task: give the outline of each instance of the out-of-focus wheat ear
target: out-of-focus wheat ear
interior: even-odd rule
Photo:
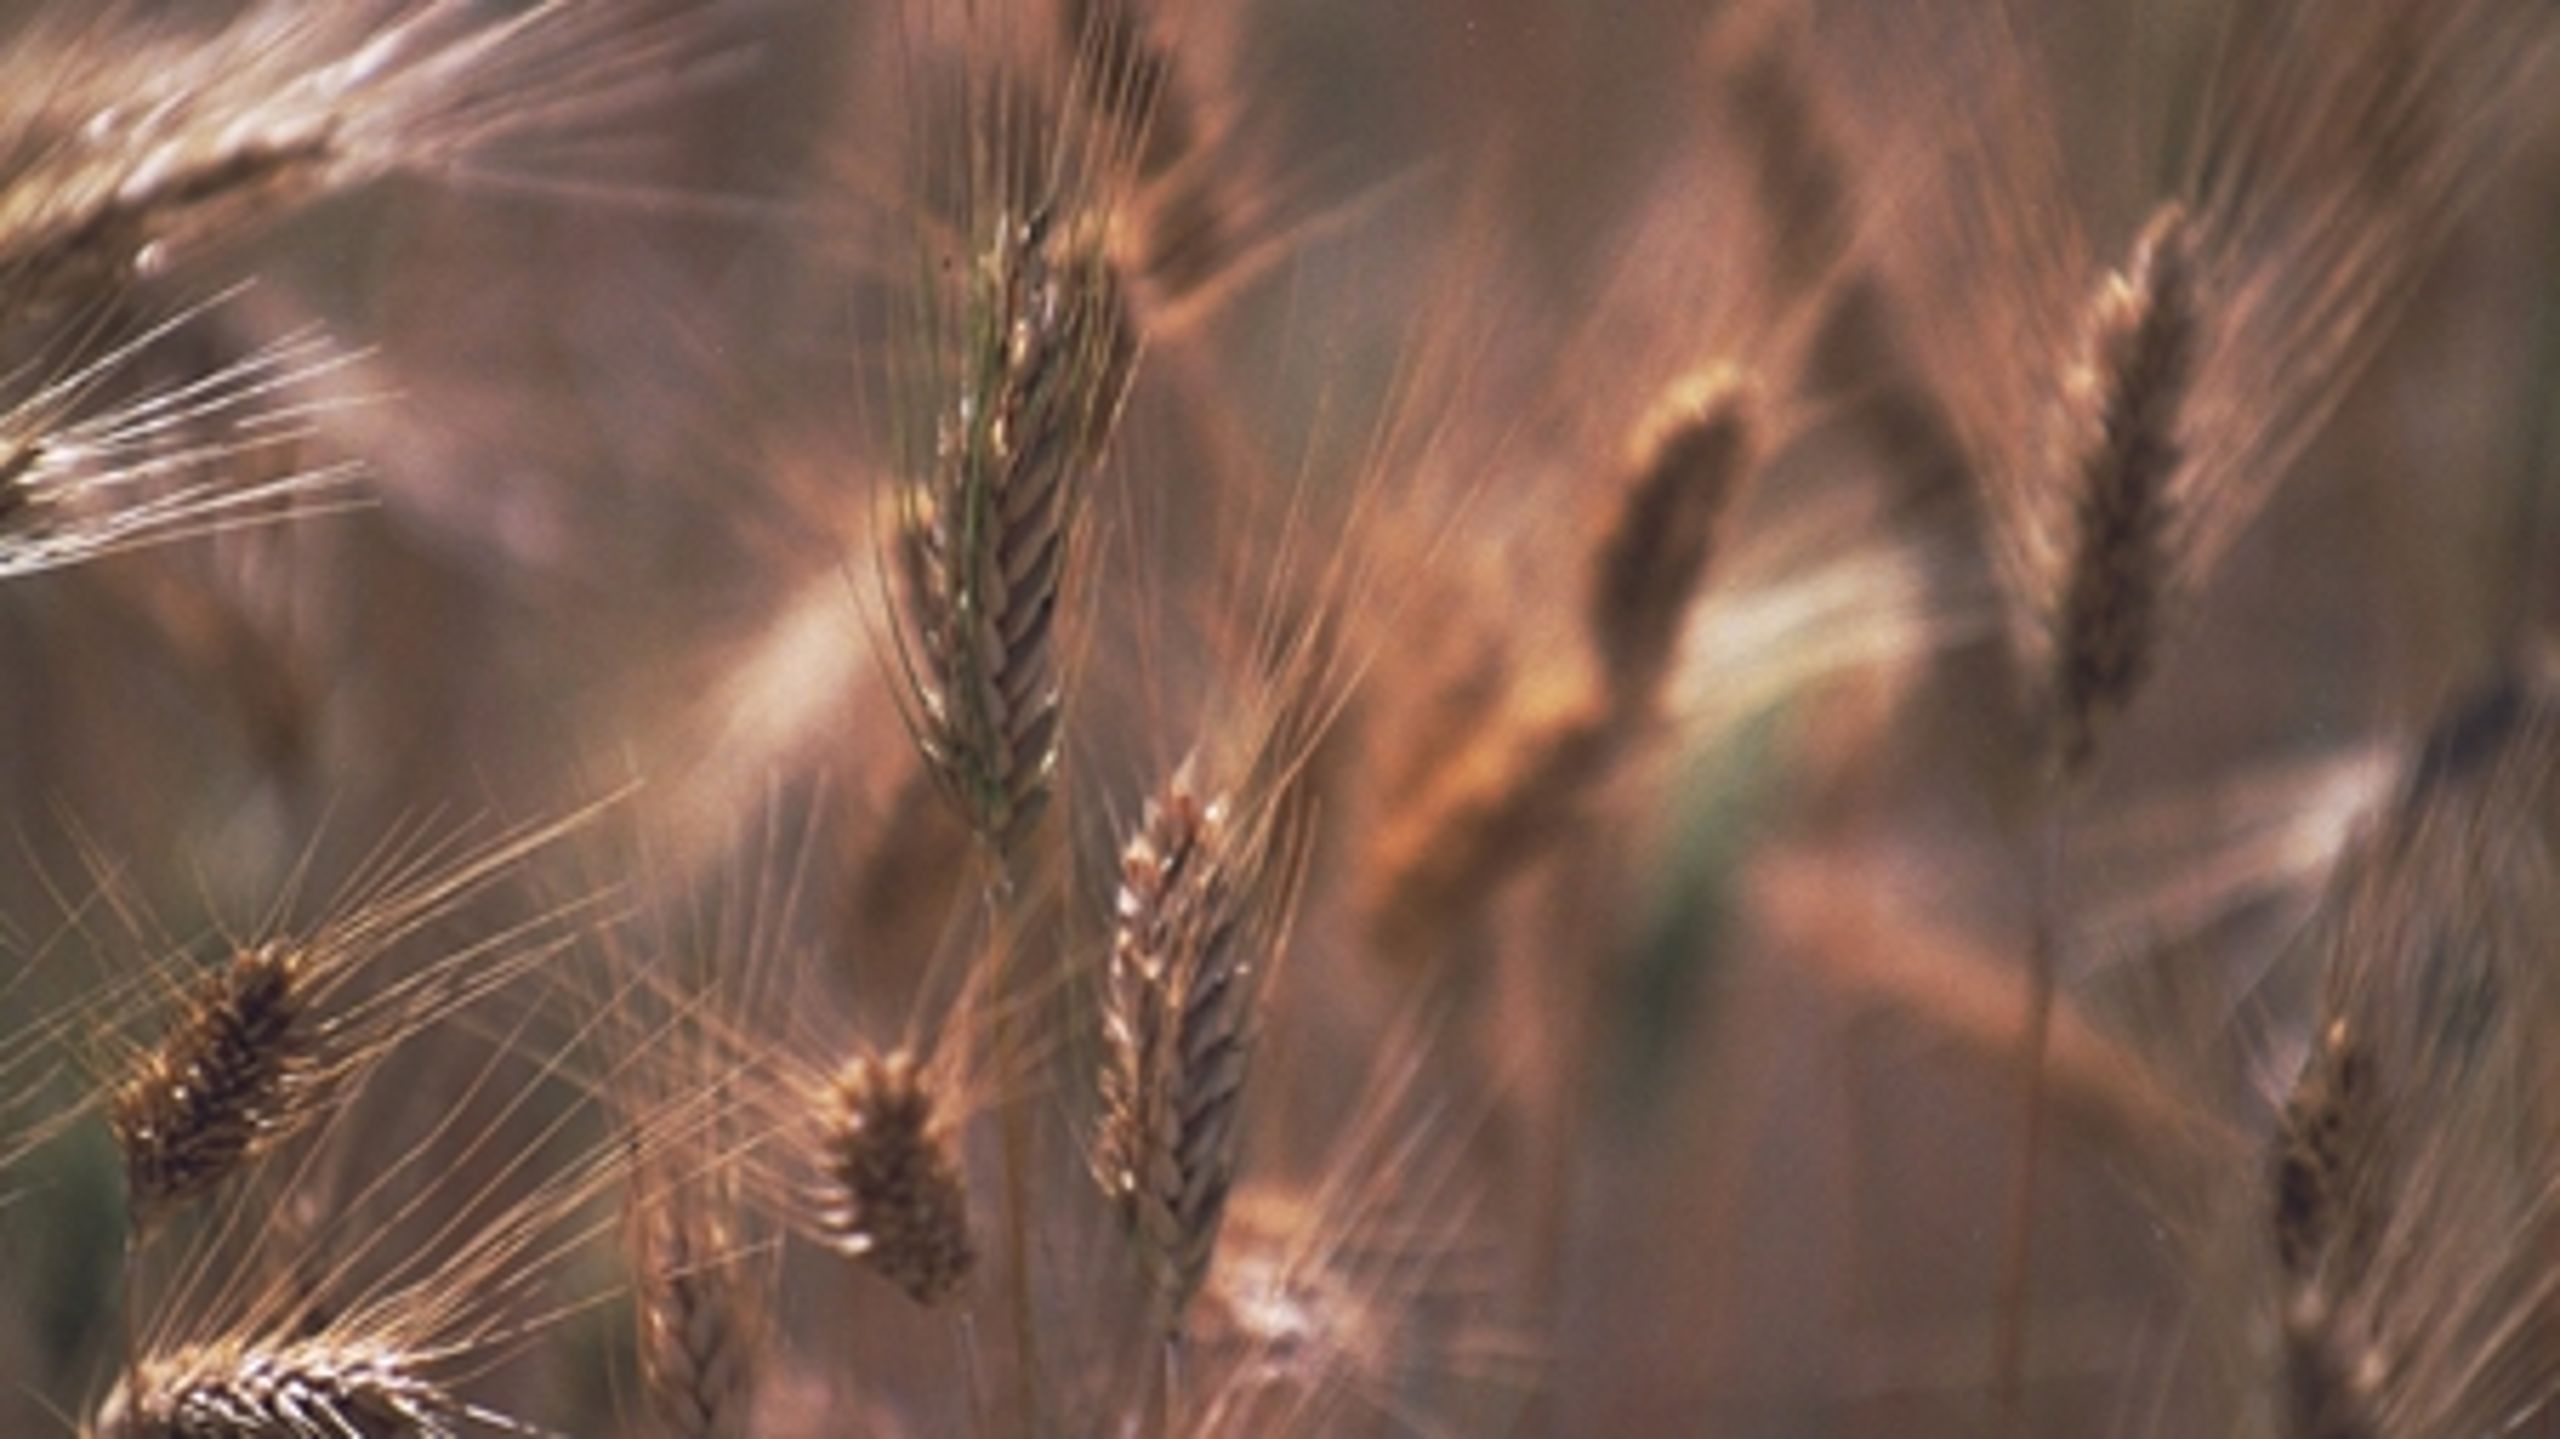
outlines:
[[[2101,724],[2129,701],[2148,673],[2159,634],[2175,536],[2171,483],[2184,457],[2179,432],[2196,362],[2200,324],[2192,233],[2184,208],[2173,203],[2154,213],[2123,270],[2107,275],[2092,305],[2060,401],[2055,482],[2069,484],[2073,502],[2069,547],[2049,602],[2051,719],[2057,756],[2065,771],[2079,770],[2092,758]]]
[[[136,1231],[147,1231],[174,1209],[209,1194],[280,1135],[297,1126],[315,1095],[316,1062],[308,954],[292,945],[272,943],[243,949],[187,997],[168,1031],[129,1066],[108,1097],[107,1118],[123,1158],[130,1217]]]
[[[1593,553],[1589,569],[1587,619],[1593,642],[1601,657],[1616,709],[1649,710],[1660,690],[1686,620],[1714,561],[1720,532],[1755,470],[1757,409],[1749,380],[1734,370],[1719,367],[1685,379],[1661,399],[1638,431],[1625,490]]]
[[[2377,1229],[2373,1205],[2382,1192],[2370,1171],[2374,1122],[2371,1065],[2342,1020],[2332,1020],[2285,1103],[2275,1138],[2269,1217],[2285,1292],[2280,1307],[2280,1401],[2292,1439],[2377,1439],[2381,1433],[2360,1394],[2350,1355],[2340,1353],[2322,1270],[2334,1276],[2362,1270]]]
[[[2357,1240],[2342,1231],[2359,1161],[2367,1149],[2372,1120],[2371,1065],[2343,1019],[2332,1020],[2285,1102],[2279,1124],[2271,1173],[2270,1220],[2280,1263],[2288,1278],[2305,1281],[2336,1246],[2355,1247]]]
[[[1388,954],[1410,954],[1420,942],[1543,853],[1655,719],[1685,625],[1711,577],[1719,534],[1748,485],[1757,462],[1758,400],[1750,377],[1729,367],[1714,367],[1675,381],[1639,426],[1588,561],[1584,621],[1599,671],[1598,683],[1541,689],[1517,678],[1489,721],[1478,721],[1453,751],[1428,768],[1407,799],[1384,814],[1368,836],[1360,880],[1373,939]]]
[[[977,1253],[970,1232],[966,1189],[944,1096],[937,1093],[934,1072],[900,1049],[883,1056],[860,1055],[847,1062],[833,1078],[821,1100],[819,1135],[821,1186],[813,1198],[820,1232],[841,1252],[860,1261],[924,1306],[939,1305],[962,1291],[976,1265]]]
[[[640,1370],[651,1408],[664,1432],[674,1439],[747,1439],[769,1316],[756,1274],[721,1206],[724,1197],[713,1187],[674,1177],[655,1182],[645,1175],[636,1179],[625,1236],[634,1284]]]
[[[1124,847],[1103,1007],[1102,1113],[1094,1151],[1094,1171],[1133,1240],[1159,1326],[1175,1335],[1209,1268],[1237,1163],[1242,1104],[1258,1023],[1259,997],[1277,946],[1259,843],[1224,795],[1203,795],[1187,762],[1146,804],[1140,827]]]
[[[401,171],[453,165],[499,141],[569,137],[682,85],[687,65],[709,53],[705,22],[650,5],[540,0],[497,16],[449,3],[314,8],[270,3],[241,6],[213,33],[162,24],[126,5],[23,28],[0,63],[0,136],[10,155],[10,191],[0,207],[0,337],[114,300],[180,250],[242,234],[314,200]]]
[[[346,464],[304,465],[296,449],[311,437],[314,411],[345,403],[303,393],[347,360],[317,331],[300,332],[236,360],[172,383],[145,383],[102,401],[127,384],[157,345],[203,315],[198,306],[151,325],[21,395],[0,416],[0,579],[59,567],[130,548],[350,503],[345,491],[355,468]]]
[[[2284,1108],[2247,1215],[2264,1276],[2256,1321],[2276,1320],[2269,1386],[2294,1434],[2338,1437],[2513,1432],[2546,1418],[2560,1389],[2560,1299],[2548,1263],[2560,1240],[2560,1070],[2543,1038],[2560,1007],[2560,983],[2545,960],[2560,906],[2560,702],[2540,681],[2511,680],[2442,720],[2406,764],[2399,793],[2340,855],[2321,909],[2305,932],[2323,987],[2315,1037]]]
[[[499,1413],[465,1403],[423,1375],[415,1359],[389,1347],[314,1342],[267,1347],[219,1343],[147,1358],[103,1405],[93,1428],[96,1439],[416,1439],[451,1439],[471,1430],[538,1436],[544,1431]]]
[[[1124,225],[1129,237],[1123,248],[1132,272],[1143,277],[1160,313],[1204,288],[1237,260],[1245,247],[1230,194],[1235,176],[1213,164],[1211,125],[1200,104],[1198,90],[1162,23],[1139,0],[1061,0],[1058,17],[1076,64],[1068,98],[1093,113],[1102,139],[1128,173],[1133,192]]]
[[[1576,814],[1610,766],[1621,739],[1610,708],[1580,698],[1550,712],[1509,712],[1495,719],[1496,728],[1477,735],[1408,807],[1382,818],[1368,839],[1359,880],[1374,944],[1389,956],[1410,957],[1456,915],[1536,858]]]
[[[1010,847],[1046,803],[1061,743],[1062,673],[1057,625],[1086,490],[1116,425],[1137,353],[1122,289],[1091,217],[1043,209],[1002,213],[971,267],[962,304],[963,349],[953,370],[956,391],[941,398],[928,474],[906,493],[901,538],[905,624],[899,648],[912,692],[911,721],[940,782],[983,841],[1000,852]]]

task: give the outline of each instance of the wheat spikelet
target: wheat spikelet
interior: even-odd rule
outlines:
[[[1223,796],[1202,796],[1186,764],[1147,803],[1141,824],[1124,848],[1104,1007],[1103,1115],[1095,1149],[1095,1171],[1133,1238],[1161,1326],[1178,1333],[1183,1312],[1207,1273],[1236,1165],[1241,1109],[1270,937],[1254,915],[1253,845]]]
[[[2071,476],[2075,507],[2069,555],[2049,619],[2052,703],[2060,760],[2074,769],[2090,760],[2102,718],[2128,701],[2147,673],[2160,621],[2158,611],[2169,569],[2172,482],[2184,455],[2179,433],[2200,342],[2189,223],[2182,207],[2172,204],[2158,211],[2139,237],[2123,270],[2106,277],[2088,315],[2079,357],[2066,378],[2056,467]]]
[[[2365,1134],[2373,1122],[2370,1062],[2342,1020],[2331,1022],[2286,1100],[2279,1127],[2272,1181],[2271,1224],[2283,1270],[2293,1278],[2305,1278],[2336,1244],[2356,1248],[2362,1241],[2338,1232],[2357,1180],[2353,1170],[2366,1146]]]
[[[856,1258],[923,1305],[937,1305],[956,1295],[966,1283],[977,1259],[969,1231],[964,1181],[928,1071],[903,1049],[882,1057],[856,1056],[837,1073],[825,1098],[820,1143],[825,1184],[815,1196],[820,1230],[842,1252]]]

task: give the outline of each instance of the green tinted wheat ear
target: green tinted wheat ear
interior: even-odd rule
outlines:
[[[923,1305],[941,1304],[962,1290],[977,1262],[969,1229],[965,1186],[951,1134],[928,1071],[902,1050],[880,1058],[860,1055],[843,1066],[824,1097],[820,1139],[822,1184],[816,1197],[819,1230],[838,1250],[859,1260]]]
[[[1243,1096],[1271,935],[1253,912],[1252,844],[1234,823],[1228,800],[1199,794],[1185,765],[1147,805],[1141,826],[1123,850],[1116,920],[1104,999],[1103,1113],[1095,1153],[1095,1171],[1132,1237],[1161,1324],[1172,1333],[1208,1271],[1236,1166]]]
[[[2055,465],[2074,498],[2069,548],[2047,618],[2053,717],[2061,761],[2075,769],[2090,759],[2101,721],[2129,700],[2148,672],[2160,625],[2159,609],[2170,568],[2171,483],[2183,457],[2178,434],[2192,381],[2199,340],[2190,228],[2183,208],[2172,204],[2158,212],[2140,236],[2124,269],[2104,278],[2061,395]]]
[[[919,739],[944,788],[983,839],[1000,849],[1012,841],[1044,805],[1059,750],[1062,688],[1057,622],[1085,491],[1117,420],[1136,352],[1121,289],[1094,227],[1077,216],[1045,208],[1000,213],[973,264],[960,302],[963,351],[935,433],[930,474],[907,496],[903,542],[909,667]]]

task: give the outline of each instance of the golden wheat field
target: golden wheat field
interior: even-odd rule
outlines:
[[[2417,1439],[2560,1431],[2560,7],[2529,0],[8,0],[0,5],[0,1435],[133,1439],[2015,1435]]]

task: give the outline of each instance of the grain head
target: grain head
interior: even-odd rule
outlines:
[[[934,1075],[903,1050],[882,1056],[860,1055],[848,1061],[835,1076],[818,1114],[820,1163],[825,1182],[813,1197],[818,1225],[831,1244],[927,1306],[943,1303],[962,1291],[978,1258],[970,1233],[966,1189],[945,1100],[934,1090]]]

